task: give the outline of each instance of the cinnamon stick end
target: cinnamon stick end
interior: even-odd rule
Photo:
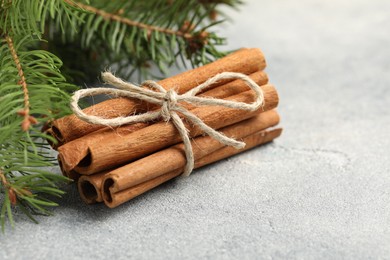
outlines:
[[[94,204],[98,202],[102,202],[102,199],[98,191],[94,185],[90,182],[89,181],[82,178],[78,181],[78,189],[80,196],[85,203],[90,204]]]
[[[59,146],[61,146],[63,144],[57,137],[55,133],[54,133],[52,128],[49,128],[45,130],[44,129],[43,133],[53,138],[56,142],[49,138],[46,138],[47,141],[50,146],[55,150],[57,150]]]
[[[106,205],[111,208],[116,207],[110,204],[114,203],[113,202],[112,195],[111,197],[111,192],[110,188],[113,186],[114,182],[115,181],[111,178],[109,177],[103,180],[102,190],[102,194],[103,200]]]
[[[65,141],[61,132],[54,124],[51,128],[53,133],[53,135],[59,142],[63,143]]]
[[[74,170],[69,170],[68,172],[65,168],[64,163],[63,165],[63,160],[60,155],[57,156],[58,164],[63,175],[64,176],[69,178],[70,179],[69,183],[70,182],[76,181],[77,182],[80,177],[80,174]]]

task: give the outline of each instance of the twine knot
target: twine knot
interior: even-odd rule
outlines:
[[[96,88],[84,89],[76,91],[72,97],[71,104],[71,108],[76,116],[87,123],[106,125],[112,127],[127,124],[152,121],[161,118],[166,122],[170,121],[174,124],[183,140],[187,162],[183,175],[188,176],[192,171],[194,167],[194,156],[188,131],[178,113],[195,125],[211,137],[226,145],[240,149],[244,147],[245,143],[228,137],[205,124],[202,120],[183,107],[180,103],[182,101],[196,105],[222,106],[230,108],[241,109],[251,111],[257,110],[264,102],[264,95],[262,89],[251,78],[244,74],[232,72],[226,72],[220,73],[194,88],[180,95],[172,89],[166,90],[156,82],[151,80],[146,81],[141,85],[149,88],[143,88],[124,81],[116,77],[109,72],[103,72],[102,77],[105,82],[118,88],[119,89],[105,88]],[[116,97],[124,97],[133,98],[159,105],[162,109],[155,111],[150,111],[143,114],[108,119],[86,114],[82,111],[78,104],[79,100],[84,97],[98,95],[105,94],[112,95]],[[256,93],[256,100],[250,104],[239,102],[208,97],[199,97],[195,95],[219,81],[227,79],[241,79]]]
[[[165,98],[165,101],[162,106],[161,109],[161,115],[164,121],[168,122],[171,118],[171,113],[177,104],[177,97],[178,97],[177,93],[173,90],[172,89],[167,91],[164,100]]]

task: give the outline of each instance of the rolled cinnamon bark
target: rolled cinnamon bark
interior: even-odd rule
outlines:
[[[236,80],[223,84],[217,86],[210,89],[210,88],[204,91],[200,94],[197,95],[201,96],[219,98],[221,99],[235,95],[245,91],[250,90],[250,89],[247,84],[243,81],[239,79],[236,79]],[[267,73],[263,71],[257,71],[253,73],[248,76],[258,85],[261,86],[267,84],[269,80]]]
[[[184,144],[181,143],[160,151],[121,167],[111,171],[104,179],[110,179],[114,182],[110,189],[114,193],[134,186],[179,168],[183,168],[186,164],[186,160]],[[227,136],[231,136],[238,139],[242,138],[264,129],[278,124],[279,120],[279,114],[274,110],[270,110],[257,116],[221,129],[221,132]],[[191,143],[193,152],[194,160],[197,160],[223,147],[225,145],[208,136],[195,138]]]
[[[227,56],[209,64],[203,66],[177,75],[158,82],[166,89],[175,88],[178,93],[183,93],[204,82],[211,77],[222,72],[239,72],[247,75],[264,69],[266,65],[263,53],[258,49],[241,49]],[[98,115],[107,118],[114,118],[148,110],[148,104],[141,102],[125,98],[118,98],[105,101],[85,109],[86,114]],[[57,138],[60,143],[65,143],[80,137],[104,127],[105,126],[90,124],[79,119],[75,115],[71,115],[54,121],[52,126],[53,136]],[[224,84],[229,81],[221,81],[215,86]]]
[[[91,204],[99,202],[103,202],[103,199],[101,189],[103,180],[105,176],[109,171],[106,171],[91,175],[82,175],[79,179],[77,184],[79,193],[82,200],[88,204]]]
[[[64,168],[63,163],[60,156],[58,154],[57,158],[60,169],[63,175],[63,176],[67,177],[72,180],[74,181],[78,181],[79,177],[80,179],[80,174],[73,170],[66,171]]]
[[[62,171],[68,174],[73,171],[78,164],[84,164],[83,160],[89,160],[89,146],[98,146],[108,138],[111,138],[112,135],[116,135],[120,138],[122,136],[126,136],[149,125],[148,123],[135,123],[137,124],[125,125],[120,127],[112,128],[104,128],[91,133],[78,139],[69,142],[63,145],[58,149],[59,155],[59,161],[61,161],[61,165]]]
[[[57,146],[51,146],[55,149],[63,145],[63,144],[105,127],[106,126],[100,125],[90,124],[77,118],[74,114],[60,118],[54,121],[51,128],[51,131],[47,131],[47,133],[53,136],[57,141]],[[113,99],[110,99],[84,109],[82,110],[87,114],[99,116],[106,118],[112,118],[122,116],[126,116],[133,113],[142,112],[146,112],[146,104],[142,102],[126,98],[117,98]]]
[[[100,142],[89,145],[88,150],[88,154],[82,158],[75,168],[76,171],[82,174],[91,174],[117,166],[134,160],[140,158],[171,145],[181,142],[180,135],[172,122],[159,122],[127,135],[120,136],[112,134]],[[194,108],[191,112],[202,120],[206,124],[215,130],[241,121],[249,118],[259,113],[275,108],[278,103],[278,96],[275,88],[271,85],[263,85],[262,89],[264,93],[265,104],[262,108],[251,112],[243,110],[229,108],[217,106],[210,106]],[[226,98],[228,100],[250,103],[256,99],[255,93],[251,90]],[[184,123],[191,137],[195,137],[203,133],[198,127]],[[59,149],[59,154],[63,162],[68,161]]]
[[[208,90],[198,95],[201,96],[205,96],[217,98],[224,98],[249,90],[249,87],[241,80],[235,80]],[[254,82],[259,85],[264,85],[268,83],[268,75],[263,71],[258,71],[249,75]],[[67,143],[62,141],[58,138],[59,132],[54,126],[45,132],[53,137],[57,140],[56,144],[49,142],[53,149],[57,149],[63,145]],[[104,132],[110,132],[113,129],[110,127],[105,127],[93,132],[100,131],[105,130]],[[192,109],[195,107],[190,104],[186,104],[186,109]],[[73,143],[71,146],[76,145],[81,145],[84,141],[78,139],[80,144]],[[63,150],[68,150],[69,148],[63,146]],[[114,109],[122,109],[124,108],[119,108],[114,105]],[[124,101],[119,103],[123,105],[127,103]],[[74,149],[70,148],[70,149],[73,154]],[[67,166],[67,171],[71,170]],[[99,112],[94,111],[95,114]],[[103,115],[105,118],[106,116],[104,113]],[[101,135],[103,132],[100,132]],[[70,142],[74,140],[70,140]],[[91,134],[94,132],[89,133]],[[106,104],[109,105],[109,103]]]
[[[156,178],[137,185],[133,187],[115,193],[111,191],[113,181],[110,179],[105,180],[103,186],[103,198],[105,205],[111,208],[116,207],[156,187],[169,180],[182,174],[184,169],[181,168],[160,176]],[[245,151],[255,147],[269,142],[280,136],[282,129],[277,129],[266,131],[261,131],[243,138],[243,140],[246,144],[245,148],[238,150],[227,146],[212,153],[195,162],[195,169],[204,166]]]
[[[52,129],[53,128],[48,128],[41,131],[48,135],[54,138],[57,142],[55,142],[52,140],[48,138],[46,138],[46,139],[48,143],[52,148],[57,150],[57,148],[61,145],[58,141],[58,139]]]
[[[129,164],[115,169],[104,174],[83,175],[79,181],[79,193],[85,202],[90,203],[101,200],[100,190],[103,178],[112,180],[111,192],[117,192],[131,187],[165,174],[179,168],[183,168],[186,163],[186,157],[184,151],[184,146],[182,143],[160,151]],[[230,126],[225,127],[220,131],[228,136],[240,139],[259,131],[276,125],[279,121],[279,115],[275,110],[271,110]],[[194,159],[197,160],[225,146],[209,136],[196,137],[191,143],[193,148]]]
[[[62,166],[65,173],[72,171],[80,162],[82,164],[83,157],[87,159],[89,145],[98,144],[112,135],[113,131],[120,136],[128,134],[145,127],[149,125],[149,123],[137,123],[139,124],[127,125],[113,128],[109,127],[104,128],[91,133],[83,137],[69,142],[63,145],[59,148],[59,152],[63,160]],[[200,94],[199,96],[204,96],[218,98],[222,99],[248,90],[250,88],[241,80],[235,80]],[[268,81],[268,77],[266,73],[262,72],[255,72],[249,76],[253,80],[260,86],[266,84]],[[194,109],[195,107],[190,104],[182,104],[188,109]]]

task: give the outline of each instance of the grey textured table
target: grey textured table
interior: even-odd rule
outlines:
[[[37,225],[18,217],[16,230],[7,230],[5,235],[0,235],[0,259],[97,259],[101,258],[124,259],[183,259],[187,258],[232,259],[278,259],[287,258],[310,259],[345,259],[390,258],[390,112],[390,0],[332,0],[328,1],[316,0],[291,1],[275,0],[251,0],[238,13],[229,11],[235,23],[220,29],[230,40],[229,48],[248,47],[260,47],[266,55],[271,82],[278,88],[281,100],[279,110],[282,116],[283,136],[274,143],[199,170],[188,178],[172,181],[112,211],[101,205],[88,206],[82,203],[74,186],[65,187],[68,193],[54,213],[55,217],[39,217],[41,224]]]

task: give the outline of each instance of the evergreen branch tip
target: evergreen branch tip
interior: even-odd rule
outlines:
[[[21,85],[23,91],[24,97],[24,107],[22,110],[18,111],[18,115],[23,116],[23,120],[21,124],[21,127],[24,132],[28,131],[31,125],[32,124],[36,124],[37,122],[36,118],[30,115],[30,105],[28,88],[24,73],[17,53],[12,39],[9,35],[6,35],[5,38],[7,42],[12,57],[17,69],[19,78],[18,84]]]
[[[190,39],[194,37],[193,35],[187,32],[184,32],[180,30],[176,31],[171,29],[150,25],[138,22],[121,16],[123,10],[116,13],[110,13],[92,6],[75,1],[69,0],[63,0],[68,4],[72,6],[77,7],[95,14],[100,16],[107,20],[111,20],[120,22],[129,26],[132,26],[147,30],[149,34],[154,31],[160,32],[166,34],[182,37],[186,39]]]

